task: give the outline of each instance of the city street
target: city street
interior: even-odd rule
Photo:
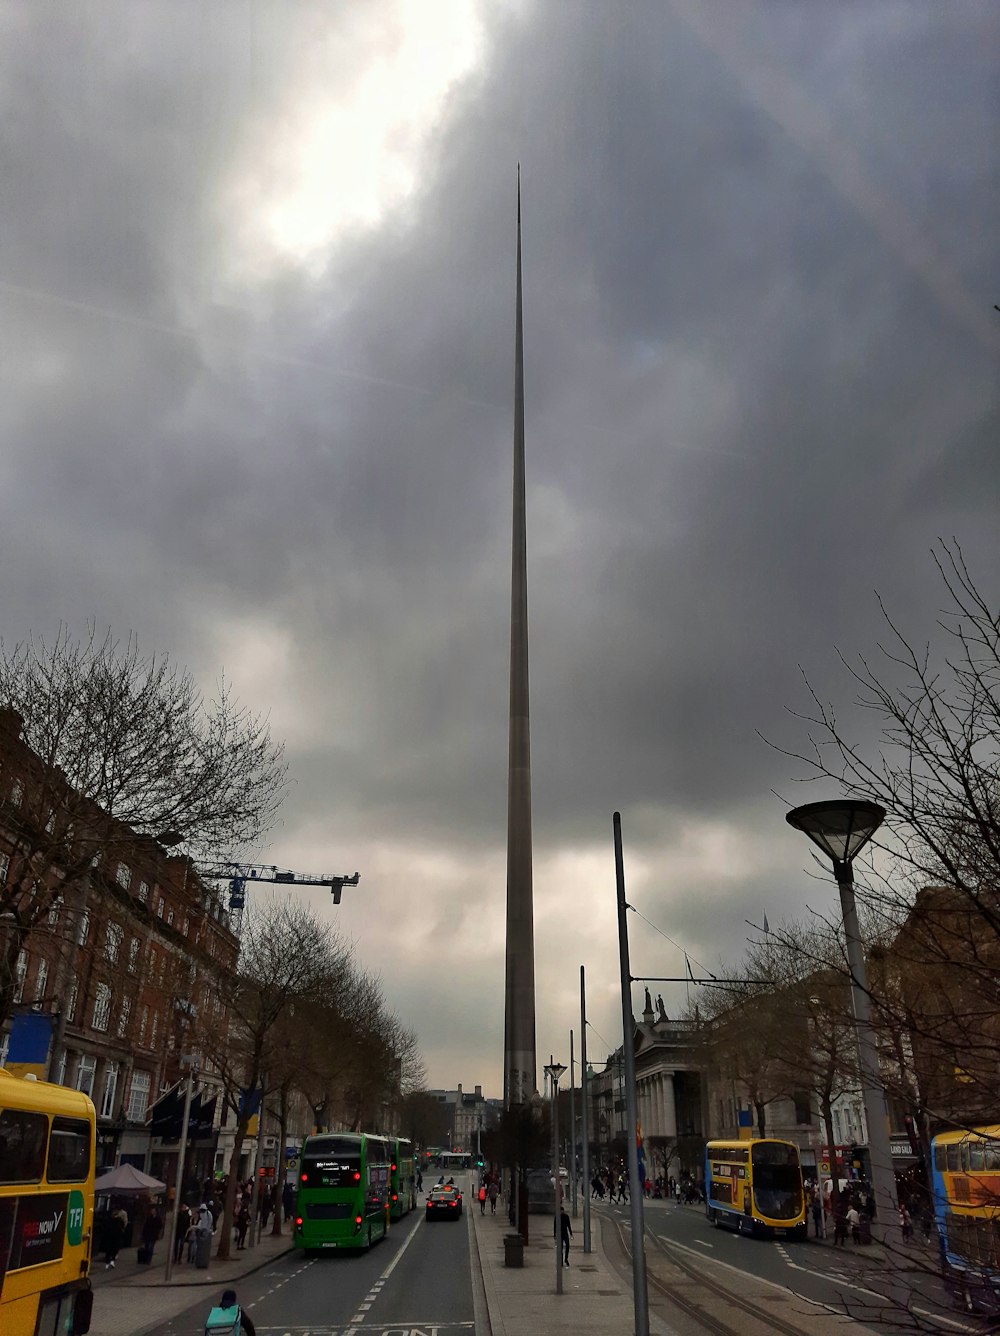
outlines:
[[[807,1330],[818,1308],[847,1315],[890,1336],[914,1330],[979,1333],[983,1326],[950,1308],[938,1279],[936,1248],[918,1242],[911,1245],[906,1257],[894,1267],[884,1248],[847,1246],[835,1249],[829,1242],[753,1239],[710,1225],[701,1206],[679,1206],[669,1201],[649,1200],[644,1204],[651,1307],[657,1307],[656,1281],[667,1287],[690,1283],[690,1268],[711,1273],[713,1288],[728,1299],[727,1290],[738,1296],[742,1278],[772,1288],[780,1298],[782,1319]],[[591,1205],[619,1229],[604,1231],[609,1257],[614,1259],[613,1241],[618,1235],[618,1262],[627,1265],[630,1226],[628,1205]],[[795,1296],[800,1302],[789,1305],[787,1295]],[[915,1328],[914,1317],[924,1324]],[[671,1307],[667,1297],[664,1312]]]
[[[258,1333],[309,1332],[317,1336],[333,1336],[360,1327],[372,1331],[461,1333],[475,1330],[470,1263],[471,1222],[465,1213],[460,1220],[425,1223],[422,1206],[392,1228],[386,1240],[365,1253],[332,1254],[308,1259],[298,1252],[288,1253],[235,1285],[239,1301],[246,1307]],[[203,1289],[182,1313],[146,1331],[152,1336],[202,1336],[207,1311],[220,1296]]]

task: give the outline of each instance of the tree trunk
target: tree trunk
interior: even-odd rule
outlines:
[[[827,1144],[830,1157],[831,1175],[831,1192],[830,1201],[831,1213],[836,1214],[840,1204],[839,1176],[837,1172],[837,1159],[833,1131],[832,1104],[829,1100],[824,1098],[821,1102],[821,1107],[823,1122],[826,1132]]]
[[[760,1138],[766,1137],[766,1103],[758,1100],[753,1101],[757,1113],[758,1133]]]
[[[224,1186],[223,1201],[222,1228],[216,1255],[221,1261],[230,1258],[231,1242],[233,1227],[236,1178],[243,1146],[246,1136],[249,1119],[248,1115],[241,1115],[238,1119],[232,1156]]]
[[[285,1151],[288,1119],[288,1086],[282,1085],[279,1094],[279,1107],[278,1116],[279,1140],[276,1164],[274,1215],[271,1232],[274,1237],[282,1234],[283,1205],[283,1195],[287,1172]]]

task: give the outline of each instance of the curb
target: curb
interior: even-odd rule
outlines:
[[[168,1281],[138,1281],[123,1278],[120,1282],[111,1279],[104,1283],[108,1288],[145,1290],[162,1289],[178,1292],[188,1289],[213,1288],[230,1280],[235,1280],[254,1273],[273,1261],[285,1256],[295,1250],[290,1246],[264,1257],[241,1270],[223,1278],[209,1277],[203,1280]]]

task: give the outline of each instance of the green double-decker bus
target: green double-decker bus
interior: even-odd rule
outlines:
[[[295,1212],[293,1244],[307,1253],[324,1250],[366,1249],[386,1234],[389,1216],[392,1143],[384,1138],[362,1133],[332,1133],[309,1136],[302,1147]]]
[[[390,1142],[393,1157],[390,1169],[390,1219],[399,1220],[416,1206],[415,1169],[413,1148],[411,1141],[404,1139],[397,1139]]]

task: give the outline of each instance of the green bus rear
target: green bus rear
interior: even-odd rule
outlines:
[[[398,1139],[389,1142],[392,1155],[390,1186],[390,1220],[399,1220],[416,1206],[415,1169],[413,1148],[410,1141],[403,1139]]]
[[[390,1144],[385,1139],[361,1133],[335,1133],[309,1136],[302,1147],[296,1201],[293,1240],[294,1246],[306,1252],[327,1250],[366,1249],[386,1234],[389,1210]]]

